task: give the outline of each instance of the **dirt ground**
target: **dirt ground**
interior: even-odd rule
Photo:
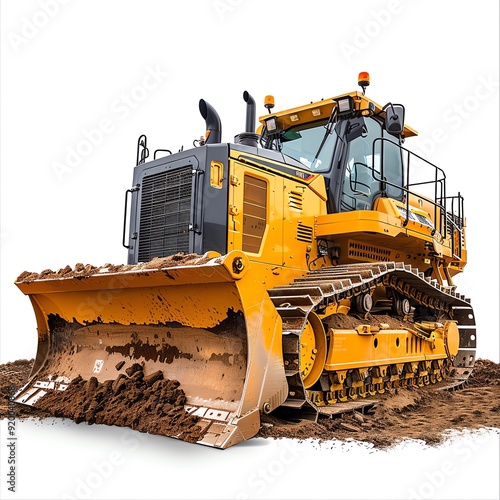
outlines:
[[[6,418],[8,414],[9,398],[27,382],[34,360],[29,360],[24,359],[0,365],[0,418]],[[31,408],[17,405],[15,409],[16,417],[20,418],[32,416],[50,416],[42,412]]]
[[[438,444],[446,439],[448,430],[475,429],[489,427],[500,428],[500,365],[488,360],[479,359],[465,388],[454,391],[439,391],[432,387],[399,389],[373,398],[377,402],[369,414],[349,413],[332,419],[320,418],[317,423],[310,421],[290,422],[271,415],[263,416],[259,437],[276,438],[356,440],[373,444],[377,448],[389,447],[404,439],[419,439],[430,445]],[[128,426],[139,431],[180,437],[184,440],[193,442],[200,438],[200,428],[196,425],[197,419],[183,412],[184,394],[176,381],[164,380],[159,373],[144,377],[140,365],[133,366],[127,376],[121,375],[115,380],[99,383],[94,378],[87,381],[74,379],[62,398],[60,394],[49,394],[40,400],[38,410],[17,406],[16,418],[44,418],[52,414],[73,419],[77,422],[100,423],[111,425]],[[20,360],[0,366],[0,419],[8,416],[8,400],[13,388],[21,388],[28,378],[33,360]]]
[[[414,387],[394,390],[393,392],[374,396],[372,399],[378,402],[368,414],[354,413],[343,414],[341,418],[320,418],[317,423],[310,421],[293,423],[265,415],[259,435],[263,437],[317,438],[323,440],[337,439],[342,440],[351,439],[371,443],[378,448],[389,447],[405,439],[418,439],[435,446],[445,440],[450,430],[475,429],[489,427],[500,428],[500,365],[487,360],[479,359],[465,388],[453,391],[437,390],[431,387],[420,388]]]

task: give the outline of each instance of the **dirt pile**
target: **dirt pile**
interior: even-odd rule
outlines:
[[[145,377],[142,365],[136,363],[126,370],[127,375],[121,374],[115,379],[99,383],[95,376],[86,381],[79,377],[75,378],[64,392],[50,391],[36,403],[37,408],[51,412],[54,416],[70,418],[77,423],[82,422],[129,427],[138,431],[175,437],[190,442],[195,442],[202,438],[201,428],[196,425],[199,419],[187,413],[184,409],[186,398],[177,381],[164,379],[160,370]]]
[[[489,360],[481,359],[476,360],[476,361],[472,375],[469,380],[469,386],[496,386],[500,385],[500,364],[495,363]]]
[[[500,429],[500,365],[489,360],[478,359],[466,388],[452,392],[439,390],[433,387],[400,389],[371,398],[376,404],[367,414],[348,413],[336,418],[320,418],[317,423],[305,420],[298,422],[286,421],[273,414],[262,416],[261,437],[329,440],[334,439],[344,440],[351,439],[370,443],[379,448],[389,447],[404,439],[420,439],[431,445],[441,443],[447,436],[447,431],[491,427]],[[185,396],[177,381],[165,380],[160,371],[145,377],[141,364],[135,364],[115,379],[100,383],[94,377],[87,381],[75,379],[65,392],[49,393],[37,402],[39,408],[31,410],[18,406],[17,418],[32,416],[43,417],[48,416],[47,410],[59,417],[67,417],[79,422],[124,426],[148,433],[175,436],[187,441],[194,442],[202,438],[203,432],[197,424],[198,420],[184,411]],[[0,418],[7,417],[7,401],[12,387],[20,388],[26,381],[33,361],[22,360],[0,366]]]
[[[49,269],[44,270],[40,273],[27,271],[22,272],[17,278],[15,282],[22,283],[28,283],[37,280],[43,280],[69,278],[83,278],[98,274],[107,273],[113,273],[135,271],[161,269],[177,266],[199,265],[208,262],[210,259],[209,255],[187,254],[181,252],[171,256],[162,258],[154,258],[149,262],[132,265],[114,265],[108,263],[102,266],[97,267],[90,264],[85,265],[81,263],[77,263],[73,269],[68,265],[56,271]]]

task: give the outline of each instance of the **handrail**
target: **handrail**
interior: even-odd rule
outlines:
[[[140,164],[143,164],[148,157],[149,155],[149,150],[147,147],[147,135],[143,134],[139,136],[137,146],[136,162],[136,166]]]
[[[123,228],[122,243],[123,247],[128,248],[126,249],[131,249],[134,247],[131,245],[127,245],[126,242],[126,230],[127,220],[128,198],[128,194],[131,193],[138,191],[140,187],[141,186],[137,185],[132,188],[126,190],[125,194],[124,215]],[[137,239],[137,235],[135,232],[130,239]]]
[[[455,196],[446,196],[446,174],[441,168],[415,153],[387,138],[381,137],[374,140],[372,146],[372,162],[371,169],[373,178],[381,183],[382,191],[386,191],[385,186],[387,185],[401,190],[405,193],[406,211],[404,225],[408,225],[410,210],[410,196],[422,197],[423,195],[411,189],[417,186],[434,185],[434,195],[432,200],[426,196],[426,200],[434,206],[434,219],[435,229],[439,231],[443,238],[447,238],[448,230],[451,232],[452,246],[456,242],[454,241],[455,235],[453,228],[458,231],[460,238],[462,238],[464,217],[463,214],[463,197],[459,194]],[[401,151],[401,159],[404,160],[402,152],[406,153],[406,162],[402,162],[406,167],[403,177],[402,185],[396,184],[386,179],[384,172],[385,165],[384,158],[384,142],[387,142]],[[434,178],[426,181],[421,181],[411,182],[410,173],[411,161],[412,157],[417,159],[434,169]],[[376,147],[378,142],[381,142],[380,157],[380,173],[375,168],[374,162],[376,155]],[[451,209],[449,212],[446,205],[451,203]],[[458,215],[453,214],[456,208],[458,211]],[[462,247],[462,241],[460,241],[460,255]],[[378,173],[381,178],[376,178]],[[455,199],[458,206],[455,205]]]

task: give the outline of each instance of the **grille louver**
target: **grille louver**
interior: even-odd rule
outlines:
[[[358,260],[387,261],[392,260],[391,250],[389,249],[377,246],[351,240],[349,240],[348,247],[348,257],[352,259]]]
[[[291,191],[289,194],[289,201],[288,206],[293,209],[300,211],[302,211],[303,205],[303,194],[300,192],[295,191]]]
[[[302,224],[298,224],[297,231],[297,240],[310,243],[312,242],[313,228],[309,226],[306,226]]]
[[[139,230],[139,239],[138,258],[139,262],[146,262],[155,257],[164,257],[180,252],[189,252],[189,231],[192,185],[192,166],[187,166],[173,170],[167,171],[144,177],[141,188],[141,200]]]

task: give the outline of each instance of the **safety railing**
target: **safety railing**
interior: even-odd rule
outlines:
[[[457,257],[461,257],[464,240],[463,230],[464,226],[464,199],[460,194],[453,196],[446,196],[446,176],[444,171],[439,167],[413,152],[387,138],[378,138],[373,141],[372,148],[372,174],[375,180],[380,182],[382,194],[386,191],[386,185],[403,191],[403,201],[406,207],[405,219],[403,223],[406,227],[410,219],[410,198],[422,198],[433,207],[433,219],[434,229],[439,232],[444,239],[450,237],[452,248]],[[403,178],[401,184],[397,184],[388,180],[385,174],[388,168],[384,160],[385,144],[399,148],[403,171]],[[376,169],[374,163],[376,157],[380,157],[380,168]]]

